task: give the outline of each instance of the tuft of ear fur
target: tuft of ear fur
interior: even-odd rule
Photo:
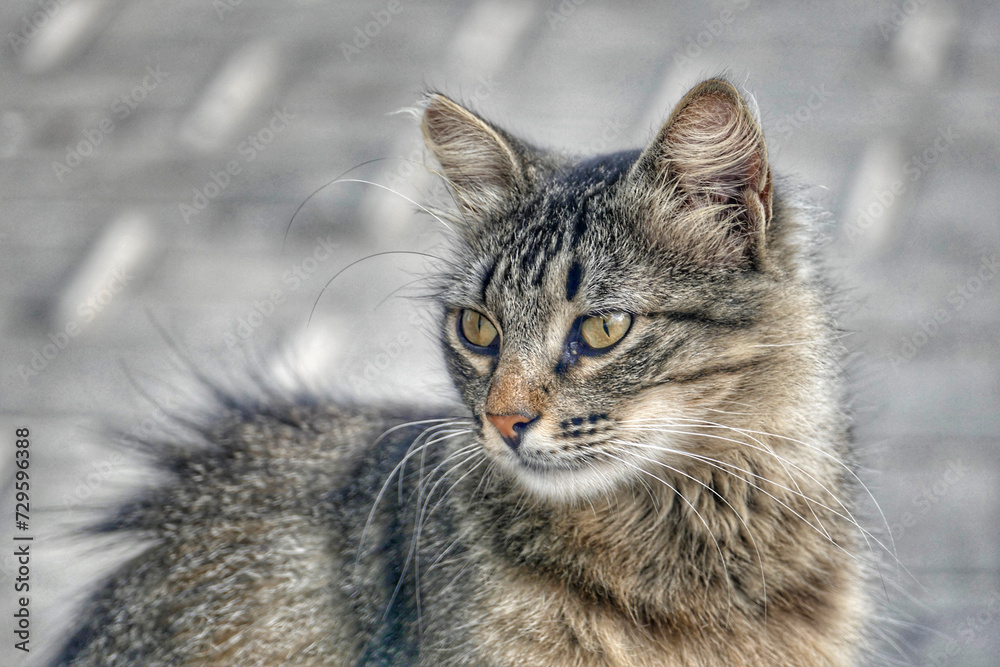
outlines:
[[[459,205],[467,213],[481,220],[502,206],[503,201],[522,190],[526,184],[526,166],[520,154],[522,150],[514,140],[475,114],[443,95],[435,93],[427,96],[422,123],[422,130],[426,144],[441,166],[443,174],[453,188]]]
[[[721,79],[712,79],[695,86],[678,104],[651,144],[643,153],[634,168],[632,176],[638,186],[646,190],[649,221],[656,233],[674,248],[695,262],[759,268],[765,261],[765,233],[772,211],[772,180],[762,131],[744,99],[733,85]]]

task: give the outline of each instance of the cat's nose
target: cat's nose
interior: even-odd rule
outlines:
[[[527,428],[538,419],[539,415],[531,416],[527,416],[520,414],[499,415],[487,414],[487,419],[495,426],[507,445],[516,450],[520,444],[522,435]]]

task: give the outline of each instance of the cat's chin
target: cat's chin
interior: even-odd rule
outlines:
[[[628,471],[605,463],[591,463],[575,465],[544,463],[539,463],[513,453],[505,457],[501,464],[520,487],[539,500],[561,503],[569,503],[611,494],[627,482]]]

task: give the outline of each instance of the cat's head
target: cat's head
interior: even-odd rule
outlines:
[[[795,288],[796,260],[772,210],[772,180],[762,131],[738,90],[723,80],[709,80],[690,90],[646,149],[574,160],[532,147],[442,95],[428,95],[422,125],[425,139],[453,192],[459,209],[459,252],[441,291],[445,315],[441,331],[451,376],[479,424],[481,444],[490,458],[522,485],[542,497],[577,498],[637,481],[669,456],[668,447],[686,447],[684,433],[695,429],[693,420],[710,421],[750,400],[761,411],[783,400],[781,388],[801,369],[775,358],[775,346],[799,337],[812,311]]]

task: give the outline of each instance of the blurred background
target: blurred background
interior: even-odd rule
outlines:
[[[198,408],[191,366],[240,386],[248,368],[265,367],[282,386],[333,387],[354,396],[451,397],[435,350],[433,326],[407,295],[419,293],[424,258],[395,251],[435,254],[444,239],[436,222],[415,206],[445,198],[442,186],[427,174],[417,124],[407,112],[427,89],[446,91],[528,140],[584,154],[642,146],[691,84],[724,71],[756,96],[774,168],[811,185],[810,195],[834,214],[825,225],[826,252],[850,305],[842,319],[865,478],[885,517],[868,501],[864,511],[873,530],[890,531],[901,566],[883,567],[895,641],[873,664],[1000,665],[1000,178],[1000,13],[992,3],[954,2],[599,2],[595,0],[447,2],[388,0],[355,3],[312,0],[13,0],[0,5],[0,426],[3,517],[13,517],[14,429],[30,428],[31,476],[31,567],[31,658],[41,661],[62,641],[62,626],[80,588],[122,556],[104,547],[82,551],[65,538],[66,524],[142,480],[142,468],[102,444],[101,427],[110,421],[139,436],[170,427],[166,413]],[[13,643],[13,520],[3,518],[0,664],[24,663]],[[346,181],[322,187],[348,170]]]

